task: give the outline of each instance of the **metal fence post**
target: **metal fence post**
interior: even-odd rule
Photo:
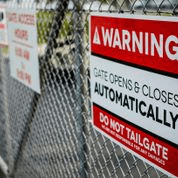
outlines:
[[[80,160],[80,177],[82,178],[86,178],[87,176],[87,172],[88,168],[87,163],[87,147],[86,136],[87,138],[86,131],[86,123],[87,119],[86,114],[87,113],[85,105],[86,93],[86,83],[85,60],[84,53],[83,55],[84,50],[83,43],[83,36],[84,28],[82,25],[82,1],[78,0],[75,0],[74,3],[75,7],[74,18],[74,28],[75,48],[75,56],[76,72],[75,76],[76,80],[76,91],[77,111],[77,124],[78,128],[77,129],[78,133],[79,147],[79,151],[78,156]]]
[[[10,128],[9,115],[8,108],[7,93],[7,89],[6,85],[7,87],[6,79],[4,79],[6,74],[5,67],[6,67],[5,64],[6,61],[7,63],[7,59],[5,62],[5,59],[3,56],[3,51],[1,47],[0,50],[0,64],[2,76],[3,89],[2,87],[3,92],[3,96],[4,104],[3,102],[4,107],[5,123],[5,135],[7,143],[6,150],[7,148],[7,156],[8,162],[6,166],[5,164],[4,170],[3,170],[6,175],[7,175],[9,171],[13,168],[13,159],[12,152],[13,154],[12,150],[11,139],[12,141],[11,137]]]

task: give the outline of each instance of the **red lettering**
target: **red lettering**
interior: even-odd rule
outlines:
[[[17,23],[17,14],[15,13],[8,13],[7,15],[7,19],[11,22]]]
[[[23,57],[28,61],[29,61],[30,55],[29,51],[24,51],[24,56]]]
[[[23,48],[17,47],[15,49],[16,56],[21,57],[19,58],[23,58],[28,61],[29,61],[30,57],[30,52],[26,50],[21,49]]]
[[[16,71],[17,77],[21,80],[27,82],[30,86],[32,84],[31,75],[28,73],[22,70],[17,69]]]
[[[35,25],[35,20],[34,15],[22,14],[21,13],[18,17],[18,21],[22,24],[31,25]]]
[[[23,40],[28,40],[28,31],[19,29],[17,29],[13,32],[15,33],[15,37],[16,37]]]

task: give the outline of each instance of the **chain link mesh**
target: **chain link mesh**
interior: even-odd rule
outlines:
[[[31,1],[20,0],[19,3],[10,1],[8,5],[12,7],[27,8],[36,7],[37,26],[38,38],[38,53],[40,66],[41,84],[41,95],[34,93],[32,90],[10,77],[9,61],[7,49],[2,51],[0,77],[0,156],[7,162],[9,169],[9,176],[19,178],[34,177],[32,178],[47,177],[83,177],[81,178],[89,177],[93,178],[100,177],[104,178],[113,177],[127,178],[148,177],[154,178],[161,177],[168,177],[153,167],[142,161],[101,134],[94,130],[91,124],[90,81],[89,58],[89,16],[91,12],[98,12],[121,13],[167,16],[177,16],[178,10],[178,0],[100,0],[96,1],[92,0],[73,0],[49,1],[45,2],[41,0]]]

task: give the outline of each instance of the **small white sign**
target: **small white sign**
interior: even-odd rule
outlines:
[[[4,46],[3,47],[8,45],[7,32],[7,27],[6,12],[6,8],[5,4],[0,3],[0,45]]]
[[[35,10],[23,9],[8,9],[7,12],[8,32],[9,46],[10,58],[10,62],[11,76],[37,92],[40,93],[40,84],[38,56],[37,35]]]

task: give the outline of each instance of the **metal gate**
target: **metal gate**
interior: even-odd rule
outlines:
[[[30,177],[37,178],[62,177],[79,177],[83,178],[90,177],[113,177],[128,177],[153,177],[169,177],[133,155],[93,129],[91,124],[90,81],[89,58],[89,16],[91,12],[100,12],[138,14],[164,16],[176,16],[178,12],[178,0],[74,0],[64,0],[48,1],[40,0],[32,1],[22,0],[17,2],[10,1],[9,6],[16,8],[36,8],[38,40],[38,52],[40,66],[41,88],[41,96],[22,84],[10,77],[8,48],[1,49],[0,88],[0,156],[8,164],[8,171],[7,173],[9,177],[25,178]],[[1,164],[1,169],[5,169]]]

